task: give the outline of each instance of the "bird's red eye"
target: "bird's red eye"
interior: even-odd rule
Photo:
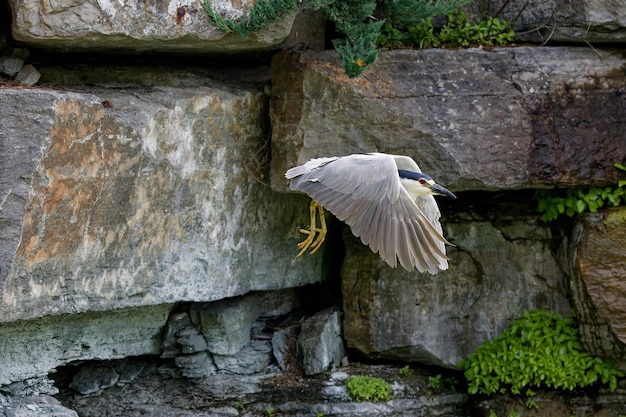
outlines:
[[[426,180],[422,178],[420,180],[419,178],[419,183],[423,185],[424,184],[426,183]]]

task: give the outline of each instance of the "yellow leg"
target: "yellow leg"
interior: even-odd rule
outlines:
[[[313,200],[312,199],[310,206],[310,225],[309,229],[299,229],[299,231],[308,236],[297,245],[301,249],[297,256],[298,259],[309,248],[311,248],[311,254],[313,254],[320,248],[322,243],[324,242],[327,231],[323,207]],[[320,224],[320,228],[317,228],[316,216],[319,212]]]

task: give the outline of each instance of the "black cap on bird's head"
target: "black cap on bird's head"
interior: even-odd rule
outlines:
[[[420,172],[416,172],[405,170],[398,170],[399,177],[402,179],[406,179],[416,181],[422,186],[430,190],[432,194],[445,196],[456,199],[456,196],[451,192],[445,188],[435,183],[435,181],[428,175]]]

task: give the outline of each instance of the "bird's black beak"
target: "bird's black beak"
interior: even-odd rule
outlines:
[[[437,184],[433,184],[431,187],[432,194],[446,196],[451,198],[456,199],[456,196],[451,192],[445,188]]]

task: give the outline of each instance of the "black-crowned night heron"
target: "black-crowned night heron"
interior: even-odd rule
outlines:
[[[284,176],[291,181],[290,188],[303,192],[312,198],[310,209],[311,223],[309,229],[300,229],[300,232],[307,235],[306,239],[299,243],[299,258],[308,248],[314,254],[325,240],[326,230],[323,207],[327,209],[339,219],[349,225],[353,234],[359,238],[392,267],[396,267],[399,260],[402,267],[410,271],[414,269],[433,274],[448,267],[445,245],[447,241],[442,234],[439,209],[433,195],[442,195],[456,198],[454,194],[443,187],[436,184],[432,178],[421,172],[415,161],[409,157],[379,153],[367,153],[337,157],[317,158],[288,170]],[[317,227],[316,216],[319,212],[321,227]]]

